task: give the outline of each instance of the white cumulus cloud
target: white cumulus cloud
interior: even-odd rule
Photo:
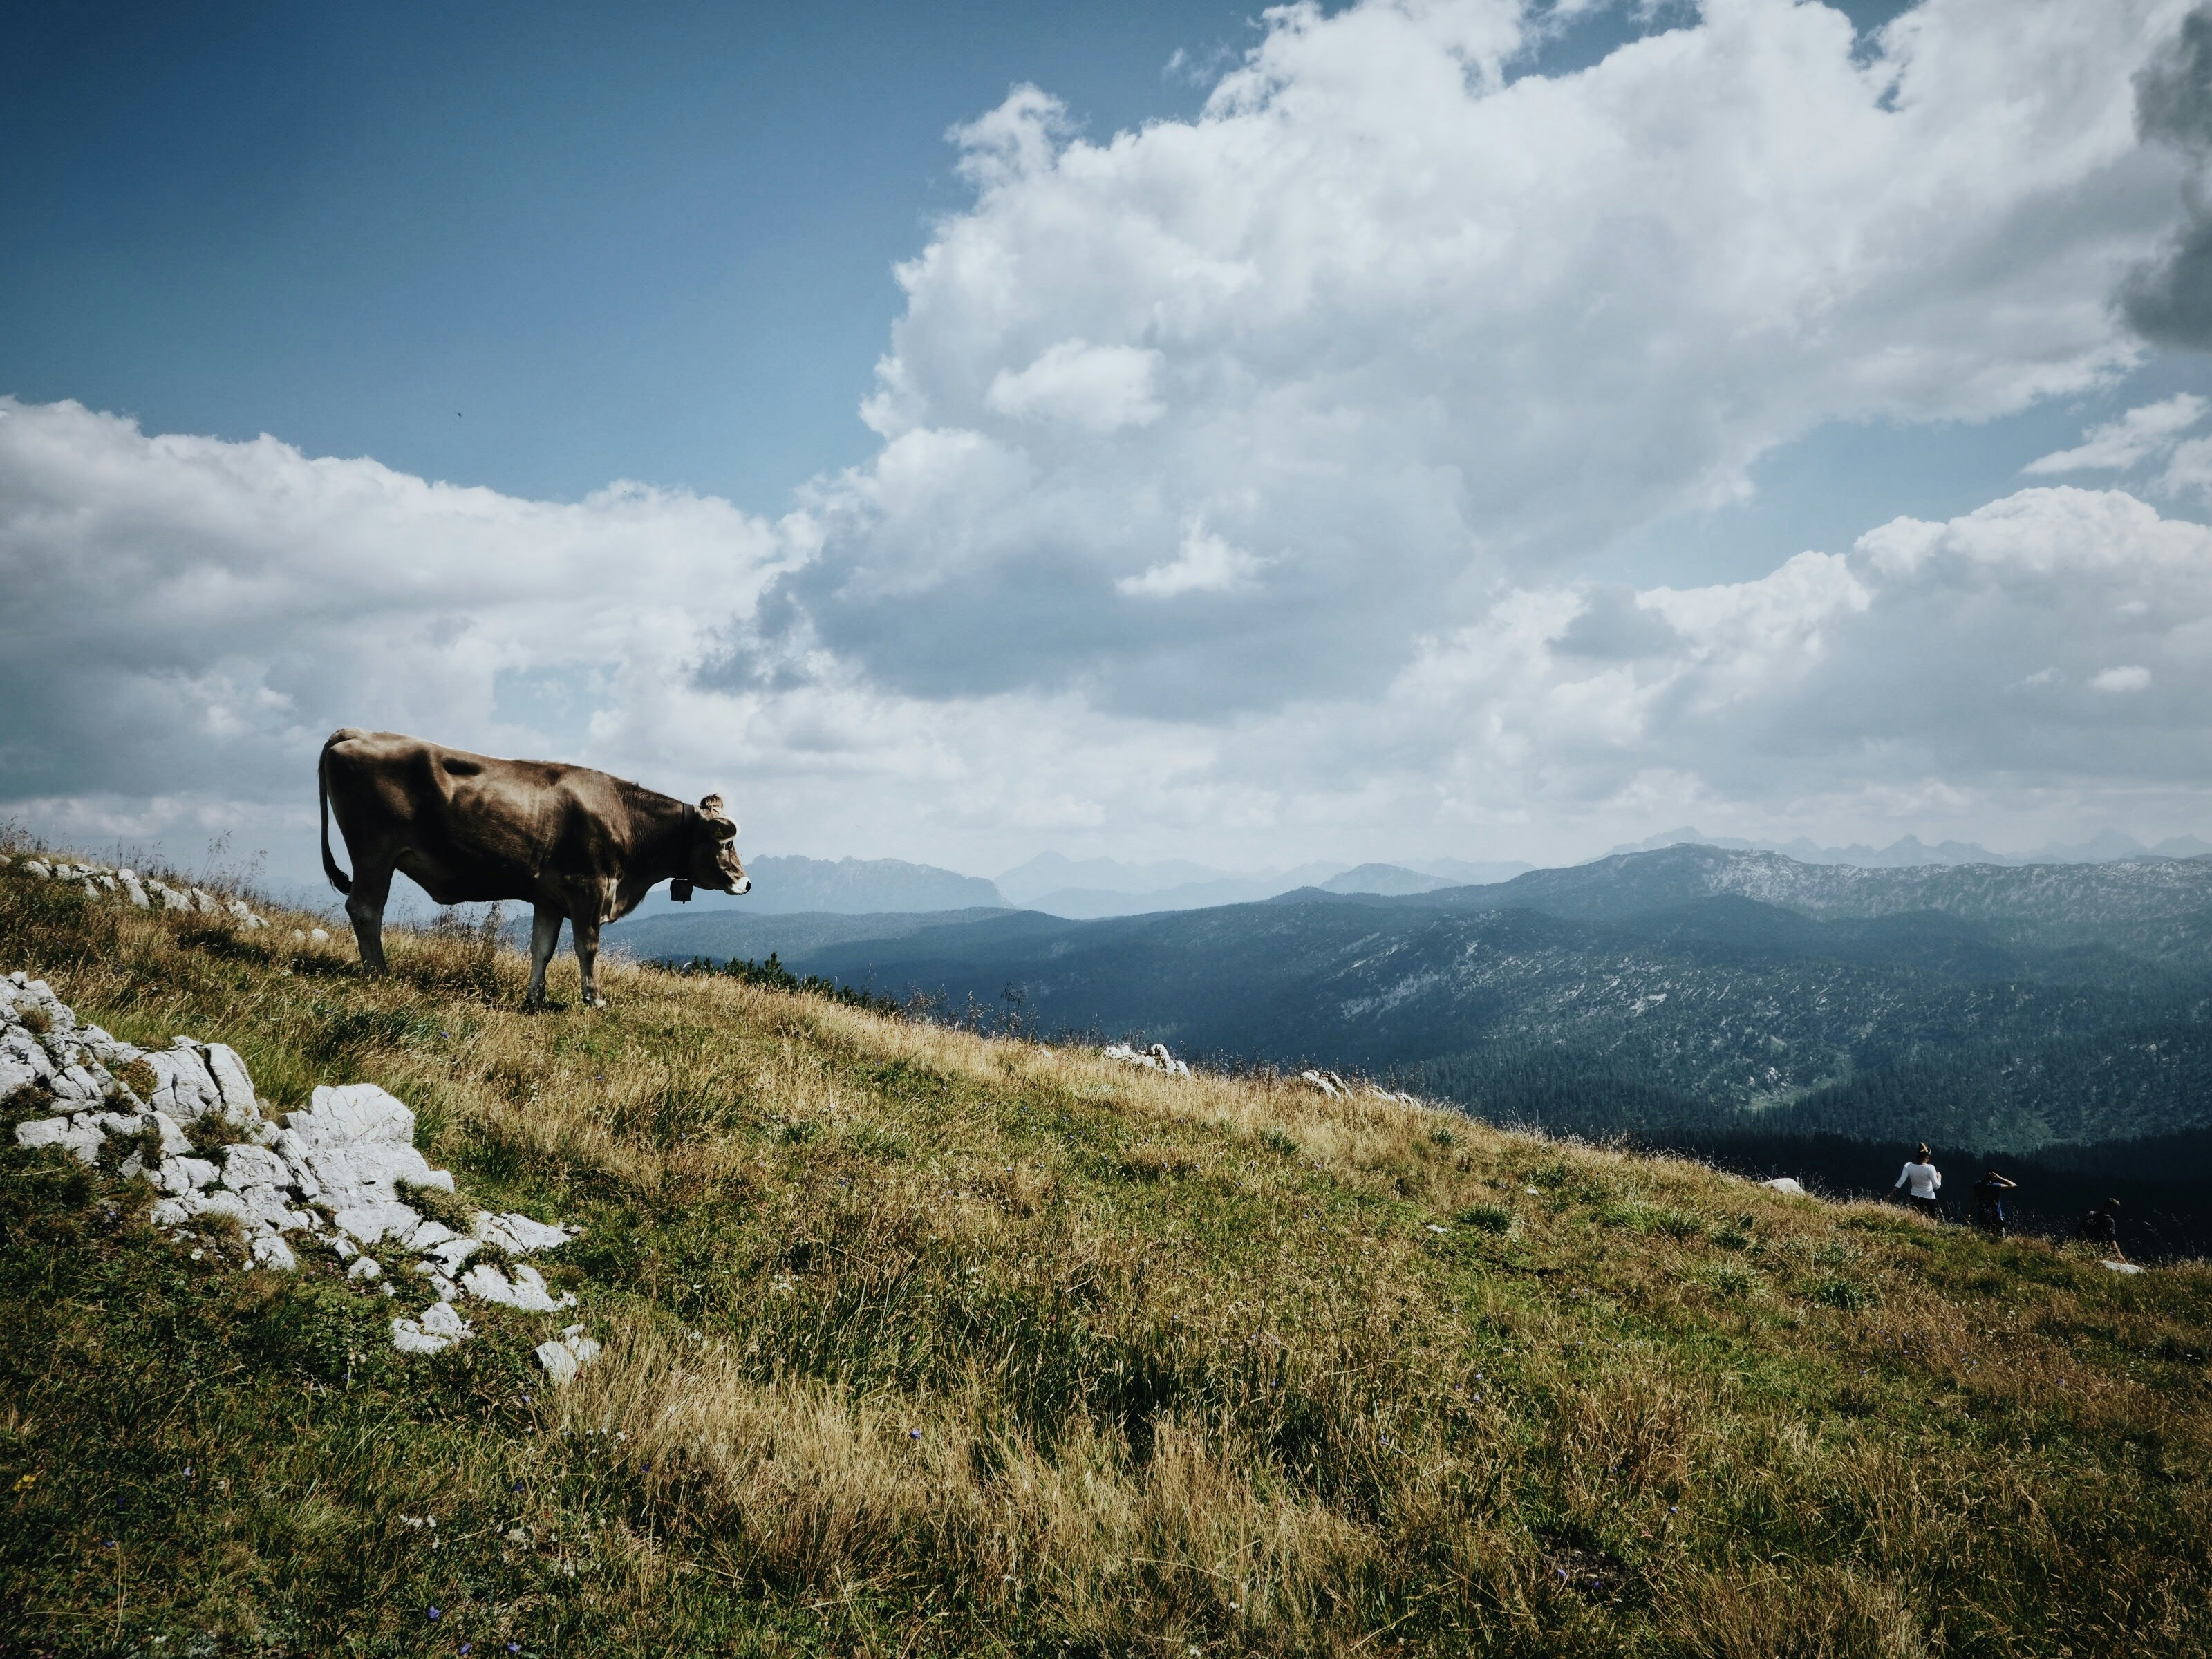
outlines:
[[[1118,580],[1115,589],[1127,596],[1147,599],[1170,599],[1184,593],[1226,592],[1249,584],[1267,562],[1231,544],[1219,536],[1206,530],[1201,520],[1194,520],[1188,526],[1176,559],[1151,567],[1139,574]]]
[[[1504,73],[1544,20],[1509,0],[1376,0],[1332,12],[1305,3],[1268,10],[1259,45],[1220,77],[1200,114],[1095,140],[1075,136],[1058,100],[1030,86],[956,134],[975,195],[898,273],[907,301],[865,413],[886,441],[881,459],[819,489],[820,551],[783,580],[769,614],[891,690],[930,696],[1079,687],[1100,707],[1133,715],[1209,708],[1223,717],[1309,695],[1374,696],[1407,660],[1415,635],[1480,618],[1495,584],[1570,566],[1658,515],[1740,497],[1759,456],[1832,420],[1977,420],[2104,384],[2140,355],[2110,296],[2175,220],[2179,159],[2138,139],[2130,79],[2174,32],[2179,0],[1927,0],[1868,44],[1840,12],[1789,0],[1711,0],[1692,25],[1650,35],[1570,76]],[[1158,580],[1158,550],[1199,517],[1231,547],[1267,549],[1270,568],[1234,615],[1161,621],[1113,600]]]
[[[1095,433],[1109,433],[1125,427],[1148,425],[1164,412],[1153,386],[1160,356],[1158,352],[1127,345],[1093,347],[1077,338],[1053,345],[1025,368],[1017,372],[1003,370],[994,376],[983,400],[992,411],[1019,419],[1065,419]]]
[[[1899,520],[1736,583],[1594,584],[1587,559],[1662,516],[1741,496],[1759,457],[1835,421],[1976,421],[2112,384],[2142,356],[2112,295],[2172,232],[2186,160],[2137,132],[2136,78],[2172,46],[2182,0],[1927,0],[1869,42],[1821,4],[1723,0],[1571,76],[1506,75],[1537,26],[1512,0],[1374,0],[1276,8],[1194,118],[1085,139],[1048,93],[1024,87],[957,134],[972,197],[898,272],[906,301],[863,414],[883,441],[866,464],[810,483],[777,522],[689,494],[619,485],[574,504],[525,501],[258,442],[160,435],[70,404],[0,404],[0,805],[48,826],[276,823],[307,848],[313,749],[336,724],[393,726],[499,752],[556,751],[689,794],[725,787],[761,846],[1001,867],[1065,836],[1127,855],[1275,863],[1424,848],[1552,858],[1692,819],[1717,832],[2043,836],[2122,801],[2130,824],[2202,828],[2212,686],[2212,533],[2119,491],[2031,488],[1943,523]],[[2067,467],[2166,460],[2168,488],[2212,482],[2212,441],[2182,437],[2205,409],[2176,397],[2087,435]]]
[[[2183,392],[2162,401],[2130,410],[2117,420],[2089,429],[2080,447],[2041,456],[2021,469],[2027,475],[2044,475],[2083,471],[2124,471],[2173,448],[2180,434],[2199,422],[2210,405],[2203,397]]]

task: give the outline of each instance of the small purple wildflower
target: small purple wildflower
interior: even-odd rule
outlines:
[[[441,1616],[441,1609],[434,1606],[428,1608],[428,1618],[434,1622],[440,1620]]]

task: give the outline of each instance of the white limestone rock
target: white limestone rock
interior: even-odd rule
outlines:
[[[54,1074],[55,1067],[43,1044],[28,1031],[15,1026],[0,1037],[0,1053],[11,1064],[27,1072],[36,1079],[49,1079]]]
[[[602,1351],[599,1342],[584,1335],[581,1324],[565,1328],[561,1336],[538,1346],[533,1352],[556,1387],[571,1382],[582,1367],[594,1360]]]
[[[255,1218],[242,1196],[234,1192],[218,1187],[164,1199],[154,1206],[149,1218],[158,1226],[176,1227],[198,1216],[212,1214],[230,1216],[243,1224],[252,1225]]]
[[[374,1245],[388,1237],[397,1240],[407,1237],[423,1219],[417,1212],[396,1200],[337,1207],[332,1218],[337,1227],[362,1245]]]
[[[290,1113],[284,1120],[285,1137],[280,1137],[278,1149],[289,1162],[313,1178],[322,1196],[340,1211],[395,1203],[399,1182],[453,1190],[450,1172],[433,1170],[413,1145],[414,1115],[404,1104],[375,1085],[317,1087],[307,1111]]]
[[[203,1047],[204,1062],[215,1083],[225,1119],[235,1126],[245,1127],[260,1121],[261,1115],[251,1078],[240,1057],[227,1045],[214,1042]]]
[[[251,1258],[256,1265],[285,1272],[295,1271],[298,1266],[296,1255],[286,1241],[276,1231],[264,1231],[255,1235],[251,1243]]]
[[[225,1185],[241,1193],[252,1187],[282,1188],[291,1184],[291,1175],[285,1161],[264,1147],[246,1143],[238,1143],[225,1148],[222,1181]]]
[[[106,1099],[110,1080],[103,1072],[96,1073],[82,1063],[71,1063],[58,1070],[48,1082],[57,1099],[90,1105]]]
[[[539,1222],[520,1213],[495,1214],[481,1211],[475,1216],[474,1231],[477,1240],[516,1256],[559,1248],[579,1233]]]
[[[1784,1176],[1757,1183],[1777,1192],[1790,1195],[1807,1195],[1805,1188],[1793,1177]]]
[[[179,1201],[191,1205],[194,1214],[218,1214],[229,1216],[245,1224],[252,1219],[252,1213],[243,1196],[216,1186],[192,1194]]]
[[[461,1287],[477,1298],[534,1312],[551,1312],[576,1305],[574,1292],[562,1292],[556,1297],[537,1269],[526,1264],[515,1267],[512,1279],[489,1263],[480,1263],[468,1270],[460,1281]]]
[[[434,1259],[448,1276],[459,1274],[463,1265],[470,1256],[483,1247],[477,1239],[456,1237],[431,1247],[424,1252],[426,1258]]]
[[[97,1061],[112,1071],[119,1069],[138,1057],[140,1052],[133,1046],[121,1042],[103,1029],[95,1025],[80,1025],[74,1034],[76,1042]]]
[[[305,1212],[294,1210],[288,1202],[288,1194],[282,1189],[269,1186],[252,1186],[239,1191],[238,1195],[252,1218],[262,1224],[279,1231],[307,1230],[310,1225],[310,1218]]]
[[[372,1257],[363,1255],[354,1259],[347,1269],[346,1277],[350,1281],[365,1282],[380,1277],[382,1270],[379,1263]]]
[[[51,878],[52,872],[51,867],[43,860],[35,858],[26,860],[23,866],[26,873],[40,879]]]
[[[216,1184],[221,1174],[215,1164],[209,1160],[186,1156],[165,1156],[158,1167],[159,1183],[165,1191],[177,1197]]]
[[[429,1252],[436,1246],[461,1237],[444,1224],[433,1218],[425,1218],[403,1242],[404,1248],[416,1253]]]
[[[146,1103],[181,1124],[190,1124],[222,1105],[222,1092],[197,1046],[187,1037],[179,1037],[169,1049],[148,1052],[143,1057],[157,1079],[155,1086]]]
[[[80,1123],[66,1116],[30,1120],[15,1126],[15,1142],[20,1147],[64,1146],[88,1165],[96,1164],[105,1137],[96,1126]]]
[[[441,1300],[431,1305],[417,1319],[396,1318],[391,1322],[393,1346],[403,1352],[438,1352],[473,1334],[472,1328],[448,1303]]]

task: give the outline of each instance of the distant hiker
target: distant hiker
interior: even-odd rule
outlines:
[[[2117,1199],[2107,1197],[2101,1209],[2094,1209],[2083,1216],[2078,1228],[2079,1237],[2109,1249],[2113,1258],[2124,1262],[2126,1259],[2118,1242],[2117,1211],[2121,1207]]]
[[[1934,1219],[1941,1220],[1941,1210],[1937,1194],[1942,1184],[1942,1175],[1932,1163],[1930,1149],[1923,1143],[1917,1146],[1914,1158],[1906,1163],[1895,1185],[1897,1188],[1909,1188],[1907,1198],[1911,1206]]]
[[[2003,1205],[2003,1194],[2017,1188],[2016,1182],[1990,1169],[1972,1188],[1974,1224],[2001,1237],[2005,1232],[2007,1223]]]

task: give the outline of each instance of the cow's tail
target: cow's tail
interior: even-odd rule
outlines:
[[[356,734],[350,728],[335,733],[327,740],[318,759],[318,787],[321,830],[320,836],[322,862],[327,878],[333,887],[342,895],[350,894],[352,879],[339,868],[331,853],[329,842],[329,797],[327,767],[330,750],[336,744]]]

